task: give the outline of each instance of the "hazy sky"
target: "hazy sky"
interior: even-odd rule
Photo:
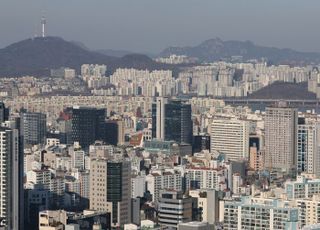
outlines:
[[[176,46],[195,45],[207,39],[219,37],[225,40],[250,40],[258,44],[283,48],[292,48],[304,51],[320,51],[320,0],[315,0],[168,0],[0,0],[0,48],[17,41],[32,37],[36,29],[40,33],[40,20],[43,10],[47,18],[47,35],[60,36],[67,40],[80,41],[92,49],[104,48],[119,49],[141,52],[158,52],[167,46]]]

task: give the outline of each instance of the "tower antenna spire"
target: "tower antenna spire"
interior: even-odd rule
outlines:
[[[41,19],[42,31],[42,37],[44,38],[46,36],[45,32],[46,20],[45,16],[43,15]]]

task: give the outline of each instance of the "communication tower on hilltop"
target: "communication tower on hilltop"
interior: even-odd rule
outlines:
[[[43,15],[41,19],[42,31],[42,36],[44,39],[45,35],[45,31],[46,19]]]

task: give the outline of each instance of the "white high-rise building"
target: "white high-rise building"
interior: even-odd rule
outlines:
[[[80,143],[74,143],[74,146],[69,147],[69,153],[71,157],[71,167],[75,169],[78,169],[83,170],[85,167],[85,153],[78,144]]]
[[[291,229],[298,229],[299,223],[299,209],[291,203],[289,201],[264,198],[257,198],[249,196],[242,196],[240,201],[232,200],[228,200],[224,202],[224,207],[222,206],[221,214],[223,214],[223,225],[224,229],[271,229],[269,230],[284,229],[288,230]]]
[[[34,186],[39,188],[48,189],[50,188],[51,178],[51,174],[50,170],[46,169],[43,169],[39,170],[31,170],[27,172],[27,183],[32,183],[33,185]]]
[[[181,191],[182,189],[182,177],[180,172],[178,171],[172,170],[162,171],[158,170],[160,171],[155,171],[146,176],[147,189],[150,193],[152,196],[152,201],[157,202],[160,195],[161,190],[167,189],[171,189],[177,191]]]
[[[147,177],[138,175],[131,178],[131,194],[132,198],[141,197],[143,197],[146,190],[146,178]]]
[[[266,107],[265,126],[265,167],[272,169],[284,171],[288,172],[296,166],[296,160],[297,127],[298,120],[297,109],[287,107],[286,102],[280,102],[275,107]]]
[[[320,141],[320,124],[318,123],[305,121],[305,119],[300,119],[304,121],[299,122],[297,134],[297,172],[301,173],[302,172],[315,175],[320,176],[320,157],[319,153],[320,147],[319,149]]]
[[[82,198],[89,199],[90,197],[90,172],[89,170],[83,171],[76,171],[72,173],[72,176],[77,179],[80,183],[80,193],[79,193]]]
[[[213,189],[219,191],[223,191],[227,189],[228,187],[227,182],[228,170],[225,168],[220,168],[198,167],[193,167],[191,166],[186,169],[187,186],[193,189],[197,188],[202,189]]]
[[[156,99],[156,128],[155,126],[156,132],[156,138],[160,140],[164,140],[165,136],[165,105],[168,101],[167,98],[164,98],[160,97]]]
[[[217,151],[226,155],[229,160],[234,160],[234,161],[248,157],[249,149],[249,122],[245,120],[233,119],[214,119],[211,126],[211,152]]]
[[[19,133],[17,129],[12,129],[0,127],[0,218],[4,218],[0,224],[5,226],[5,229],[23,229],[23,207],[24,203],[23,198],[23,180],[22,176],[23,166],[23,159],[19,151]]]

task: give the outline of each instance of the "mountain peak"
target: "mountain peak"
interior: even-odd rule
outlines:
[[[251,41],[236,41],[232,40],[228,41],[224,41],[219,38],[213,38],[203,42],[199,45],[192,47],[171,47],[163,50],[159,56],[164,57],[169,56],[173,54],[181,55],[185,55],[198,58],[201,61],[208,62],[212,62],[222,60],[231,60],[231,56],[242,56],[243,60],[244,61],[252,59],[259,59],[264,58],[273,63],[278,64],[307,64],[320,63],[320,53],[301,52],[290,49],[281,49],[272,47],[268,47],[260,46],[255,44]]]
[[[151,59],[145,55],[135,54],[125,56],[120,58],[109,56],[83,48],[83,46],[79,45],[74,42],[70,42],[58,37],[37,37],[37,38],[22,40],[6,47],[0,50],[0,76],[21,76],[25,75],[42,76],[50,76],[50,69],[62,67],[68,67],[76,69],[79,74],[82,63],[83,64],[106,64],[108,69],[112,72],[117,68],[129,68],[148,69],[150,70],[163,68],[166,69],[171,69],[172,67],[168,65],[164,65],[156,63]]]

